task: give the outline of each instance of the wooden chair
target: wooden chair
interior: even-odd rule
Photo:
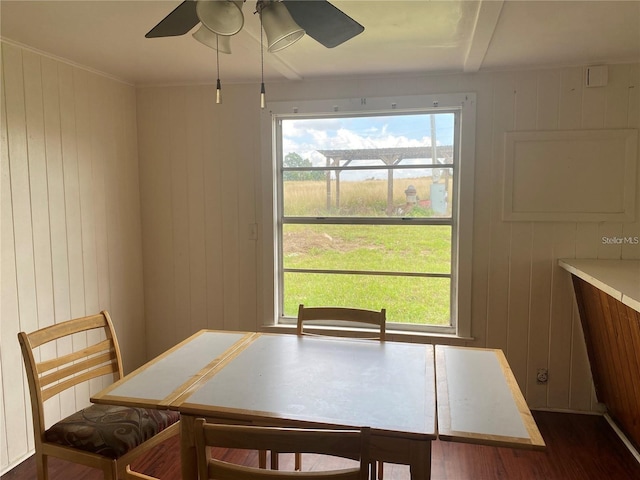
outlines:
[[[305,480],[364,480],[368,479],[369,457],[369,429],[351,430],[307,429],[207,424],[204,419],[197,419],[194,430],[199,480],[259,480],[263,479],[280,480],[288,479]],[[270,450],[284,453],[299,452],[322,454],[359,460],[359,467],[326,471],[302,472],[280,471],[239,465],[212,458],[207,447],[217,447],[254,450]]]
[[[120,350],[109,314],[105,310],[99,314],[76,319],[53,325],[31,333],[19,332],[18,337],[21,347],[30,390],[36,453],[37,476],[39,480],[48,480],[47,457],[52,456],[102,470],[106,480],[131,479],[135,478],[151,480],[153,477],[131,471],[129,464],[135,458],[178,432],[179,413],[175,412],[105,405],[92,405],[64,419],[45,429],[44,402],[58,394],[92,379],[112,374],[115,380],[123,376]],[[83,332],[98,332],[86,336],[89,344],[59,357],[38,361],[43,353],[39,347],[57,340],[68,338],[70,346],[72,336]]]

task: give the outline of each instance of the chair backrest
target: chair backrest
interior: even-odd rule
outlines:
[[[307,429],[211,424],[206,423],[204,419],[196,419],[194,431],[198,463],[198,473],[201,480],[207,479],[222,480],[228,479],[239,480],[284,479],[311,480],[364,480],[368,478],[369,458],[369,428],[364,428],[357,430]],[[359,467],[325,471],[294,471],[277,471],[239,465],[211,458],[207,453],[208,447],[217,447],[252,450],[268,450],[281,453],[313,453],[360,460]]]
[[[45,424],[43,403],[50,398],[80,383],[112,373],[116,381],[123,376],[120,350],[108,312],[102,310],[100,314],[74,319],[43,328],[28,334],[22,331],[18,334],[30,390],[34,427],[37,437],[41,440],[45,430]],[[40,346],[86,331],[98,331],[104,334],[87,336],[88,343],[94,337],[96,341],[72,352],[47,360],[37,361],[35,353]]]
[[[302,304],[299,305],[297,324],[297,334],[300,335],[310,334],[303,329],[306,322],[312,322],[315,324],[320,324],[324,322],[332,321],[353,322],[371,327],[378,331],[373,335],[366,338],[385,340],[386,318],[386,310],[377,311],[371,310],[341,307],[306,307]]]

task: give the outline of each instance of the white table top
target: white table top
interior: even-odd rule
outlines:
[[[180,411],[195,414],[231,415],[240,418],[280,419],[339,426],[365,426],[402,435],[415,435],[432,438],[436,436],[436,413],[433,358],[433,347],[429,345],[299,336],[262,334],[222,368],[210,373],[207,379],[199,383],[180,405]]]
[[[105,389],[91,399],[95,403],[110,403],[131,406],[151,407],[168,406],[181,394],[224,358],[251,339],[255,334],[203,330],[193,335],[158,357]]]
[[[640,260],[570,259],[560,259],[558,263],[561,267],[620,301],[640,313]]]
[[[438,426],[440,439],[493,445],[532,448],[543,448],[545,444],[522,395],[502,351],[497,349],[485,349],[437,345],[436,350],[436,370],[438,409]]]

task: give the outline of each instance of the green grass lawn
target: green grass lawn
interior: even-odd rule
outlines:
[[[406,225],[401,226],[363,225],[284,225],[283,263],[285,268],[334,270],[433,273],[450,274],[451,227],[447,226]],[[450,278],[434,278],[382,275],[368,276],[349,274],[298,273],[286,273],[284,279],[284,308],[286,316],[296,316],[299,303],[311,306],[323,305],[346,306],[375,309],[386,308],[388,322],[397,323],[450,325]]]

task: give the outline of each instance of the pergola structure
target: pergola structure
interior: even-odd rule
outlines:
[[[453,146],[429,146],[425,147],[399,147],[364,149],[332,150],[318,150],[326,159],[326,167],[345,167],[355,160],[382,160],[385,165],[391,166],[396,165],[405,159],[428,158],[432,159],[445,158],[445,164],[453,164]],[[393,170],[388,170],[387,209],[393,208]],[[340,169],[336,169],[336,207],[340,207]],[[331,209],[331,178],[327,173],[327,210]],[[438,163],[436,159],[434,165]]]

